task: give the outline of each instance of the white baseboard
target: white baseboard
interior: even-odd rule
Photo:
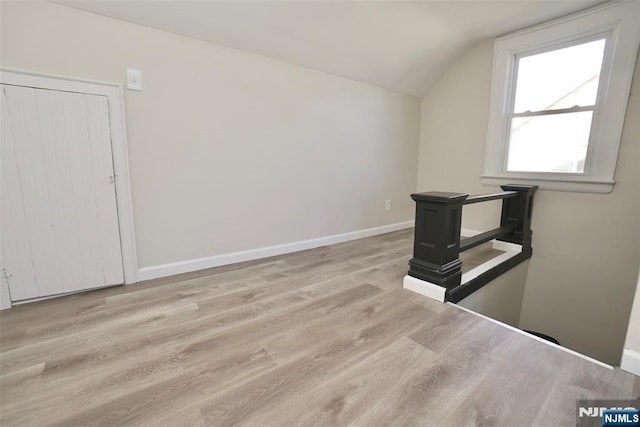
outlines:
[[[522,246],[511,243],[493,240],[492,243],[494,249],[506,252],[463,274],[461,278],[461,285],[469,282],[483,273],[517,255],[522,251]],[[412,291],[439,301],[444,302],[445,294],[445,288],[441,286],[406,275],[403,281],[403,287]],[[460,234],[466,237],[472,237],[482,233],[479,231],[468,229],[462,229]]]
[[[479,231],[470,229],[462,228],[461,231],[461,236],[466,237],[473,237],[482,233]]]
[[[444,302],[446,289],[444,287],[419,279],[406,275],[403,280],[403,287],[419,294],[433,299],[440,302]]]
[[[629,349],[624,348],[622,356],[620,366],[620,368],[626,371],[634,374],[640,376],[640,353]]]
[[[319,247],[373,236],[409,228],[414,226],[414,220],[346,233],[289,243],[237,252],[189,260],[142,268],[138,269],[138,279],[141,281],[201,270],[214,267],[265,258]]]
[[[521,251],[521,245],[516,245],[509,243],[506,244],[511,245],[518,247],[520,249],[516,250],[507,250],[502,254],[485,262],[463,274],[461,278],[461,284],[465,284],[491,269],[513,257],[517,256]],[[494,241],[494,246],[497,250],[495,243],[505,243],[501,242]],[[505,250],[504,248],[499,250]]]
[[[493,249],[509,252],[515,251],[516,252],[521,252],[522,250],[522,245],[517,244],[513,243],[496,240],[492,240],[492,245]]]

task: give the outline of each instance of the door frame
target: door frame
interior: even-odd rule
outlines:
[[[123,265],[124,281],[126,285],[138,282],[138,268],[132,204],[124,106],[124,96],[122,84],[81,79],[70,77],[46,74],[0,67],[0,83],[10,85],[106,96],[108,100],[112,152],[114,168],[117,209]],[[4,300],[0,305],[5,306]]]

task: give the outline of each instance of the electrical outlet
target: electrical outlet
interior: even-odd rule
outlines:
[[[390,211],[391,209],[391,200],[385,200],[385,211]]]

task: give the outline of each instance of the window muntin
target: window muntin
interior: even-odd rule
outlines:
[[[598,90],[607,40],[606,36],[580,42],[539,53],[515,55],[515,85],[511,113],[507,116],[509,128],[505,171],[512,172],[583,174],[586,167],[593,115],[597,107]]]

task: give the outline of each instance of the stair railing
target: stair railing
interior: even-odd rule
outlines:
[[[413,257],[409,262],[409,270],[408,275],[445,288],[445,300],[455,302],[459,301],[505,272],[531,257],[532,253],[531,238],[531,219],[534,193],[539,186],[515,185],[501,186],[502,192],[491,194],[470,196],[465,193],[439,192],[435,191],[411,194],[412,199],[416,202],[415,228]],[[479,275],[467,283],[461,283],[462,273],[462,263],[459,253],[495,239],[520,245],[521,249],[519,254]],[[470,204],[484,202],[502,199],[502,209],[499,227],[461,241],[462,206]]]

